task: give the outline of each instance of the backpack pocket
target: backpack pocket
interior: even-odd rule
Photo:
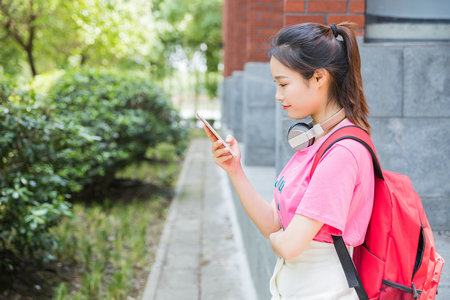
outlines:
[[[384,261],[379,258],[370,251],[366,245],[367,244],[363,244],[353,249],[353,260],[363,285],[368,295],[369,299],[378,299],[378,297],[385,265]]]

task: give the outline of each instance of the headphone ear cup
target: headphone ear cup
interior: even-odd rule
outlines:
[[[304,149],[309,146],[314,142],[314,137],[313,139],[309,139],[306,143],[303,143],[299,145],[292,145],[290,141],[290,139],[291,139],[299,135],[303,134],[309,130],[313,127],[311,123],[298,122],[290,126],[288,130],[287,136],[287,140],[291,147],[296,150],[300,150]]]

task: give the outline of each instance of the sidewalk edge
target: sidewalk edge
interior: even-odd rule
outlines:
[[[241,228],[237,217],[236,208],[231,190],[233,187],[226,173],[223,169],[220,169],[221,178],[222,184],[224,191],[224,196],[227,200],[227,203],[229,211],[230,222],[232,226],[232,231],[235,238],[236,247],[242,251],[239,257],[242,275],[243,281],[242,283],[243,289],[246,292],[245,299],[250,300],[258,300],[257,295],[252,274],[251,276],[250,266],[248,262],[247,252],[245,248],[241,232]]]
[[[182,169],[179,176],[174,196],[171,202],[168,213],[161,236],[159,241],[154,263],[152,265],[146,284],[141,300],[154,300],[156,295],[157,288],[159,283],[162,269],[166,258],[167,250],[172,229],[172,225],[175,219],[181,189],[184,183],[187,171],[187,166],[191,158],[189,154],[191,147],[191,145],[186,151],[185,157],[182,165]]]

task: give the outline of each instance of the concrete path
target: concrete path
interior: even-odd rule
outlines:
[[[142,299],[146,300],[199,299],[244,299],[255,300],[256,296],[238,226],[229,185],[227,181],[226,172],[216,165],[212,158],[210,141],[205,138],[193,140],[188,148],[187,153],[178,182],[175,196],[172,202],[164,229],[160,241],[155,261],[152,267]]]

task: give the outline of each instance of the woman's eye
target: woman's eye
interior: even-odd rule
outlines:
[[[280,84],[281,87],[283,87],[287,84]]]

